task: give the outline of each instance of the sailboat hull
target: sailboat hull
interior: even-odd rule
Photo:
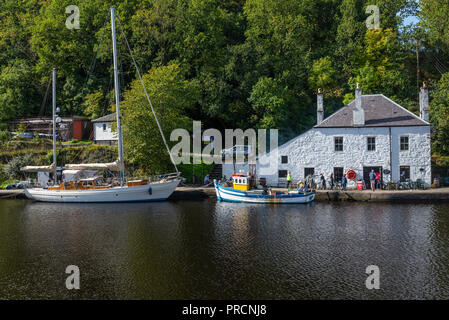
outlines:
[[[171,181],[156,183],[140,186],[136,186],[130,187],[126,186],[122,187],[115,187],[108,189],[74,190],[51,190],[39,188],[35,188],[25,189],[25,195],[29,198],[37,201],[69,203],[87,203],[110,202],[138,202],[163,201],[167,199],[174,191],[181,180],[177,179]]]

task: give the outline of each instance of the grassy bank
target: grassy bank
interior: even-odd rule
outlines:
[[[27,162],[23,165],[50,165],[53,158],[52,145],[52,141],[48,139],[42,139],[37,138],[33,139],[16,139],[9,141],[4,141],[0,142],[0,188],[4,188],[8,184],[13,183],[21,178],[19,177],[12,177],[5,174],[5,166],[14,159],[27,158]],[[83,141],[75,141],[75,143],[63,144],[58,142],[57,151],[57,158],[58,164],[74,163],[111,162],[117,160],[117,150],[115,146],[97,145]]]
[[[17,176],[15,180],[5,174],[4,166],[14,159],[27,157],[27,162],[23,165],[51,165],[53,158],[52,141],[48,139],[36,139],[20,139],[0,142],[0,187],[4,187],[8,184],[13,183],[20,178]],[[59,165],[71,163],[93,163],[112,162],[117,159],[117,146],[91,144],[91,141],[76,141],[78,140],[67,143],[62,143],[58,142],[57,149],[57,161]],[[191,183],[202,184],[204,178],[213,168],[213,164],[203,164],[180,164],[178,167],[181,173],[182,177],[186,178],[186,183]],[[146,178],[149,174],[141,171],[138,165],[126,164],[127,175],[132,178]]]

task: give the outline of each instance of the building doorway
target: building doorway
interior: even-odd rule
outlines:
[[[374,170],[375,173],[380,173],[380,185],[382,186],[383,181],[383,177],[382,166],[374,166],[372,167],[363,167],[363,179],[365,183],[366,188],[369,189],[371,188],[370,183],[369,172],[370,174],[371,170]]]
[[[410,166],[400,166],[400,181],[403,182],[404,182],[410,179]]]
[[[344,168],[342,167],[334,167],[333,177],[336,182],[341,182],[344,172]]]

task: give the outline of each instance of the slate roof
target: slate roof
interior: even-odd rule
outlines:
[[[113,113],[106,115],[102,117],[92,120],[92,122],[112,122],[116,120],[116,113]]]
[[[409,126],[427,126],[430,124],[385,96],[381,94],[377,94],[375,95],[362,95],[362,107],[365,111],[365,127],[386,127]],[[320,124],[315,126],[316,128],[353,127],[353,110],[355,107],[355,100],[354,100],[325,119]]]

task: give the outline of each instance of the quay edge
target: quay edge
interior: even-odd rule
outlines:
[[[353,190],[342,191],[340,190],[316,190],[315,201],[344,201],[379,202],[392,202],[396,201],[400,202],[433,201],[449,201],[449,188],[437,188],[439,189],[394,191],[378,190],[373,192],[368,190],[361,191]],[[169,198],[169,200],[196,200],[208,198],[216,198],[215,189],[212,187],[203,188],[187,187],[178,187],[174,193]],[[273,191],[281,191],[285,192],[288,190],[281,188],[273,188]]]
[[[374,202],[413,202],[422,201],[449,201],[449,188],[437,188],[439,189],[394,191],[380,190],[373,191],[366,190],[362,191],[352,190],[343,191],[339,190],[316,190],[315,201],[321,202],[338,201]],[[215,189],[212,187],[178,187],[172,195],[167,199],[174,201],[199,200],[210,198],[216,199]],[[23,190],[0,190],[0,200],[7,199],[27,199]],[[286,191],[286,189],[278,188],[273,188],[274,191]]]

